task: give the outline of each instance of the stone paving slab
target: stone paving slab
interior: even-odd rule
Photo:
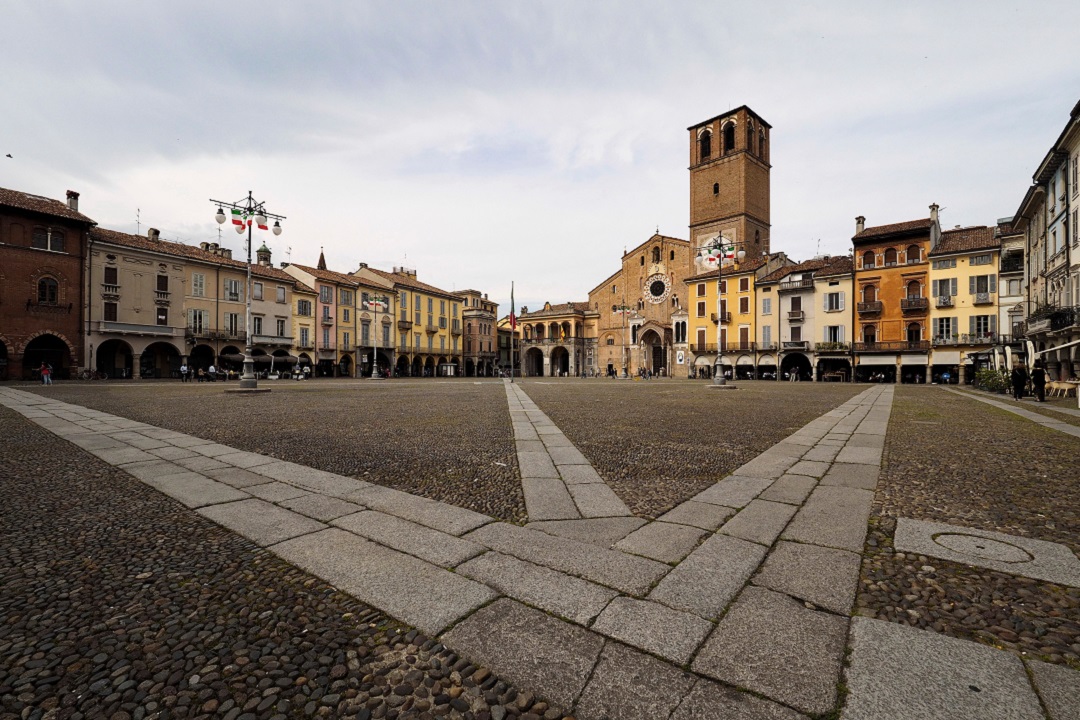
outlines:
[[[801,460],[788,468],[787,472],[791,474],[820,478],[829,469],[830,463],[826,462],[809,460]]]
[[[847,447],[860,447],[880,449],[884,447],[884,436],[880,435],[873,435],[856,432],[847,440]]]
[[[913,552],[965,564],[1043,580],[1073,587],[1080,587],[1080,559],[1066,546],[1062,544],[977,529],[898,517],[893,546],[899,552]]]
[[[800,542],[862,552],[874,493],[870,491],[840,487],[830,487],[819,485],[796,515],[783,534],[783,538]]]
[[[838,614],[850,615],[856,594],[861,562],[860,555],[843,550],[781,541],[772,551],[753,580],[754,584],[787,594]]]
[[[400,552],[379,545],[337,528],[328,529],[272,545],[271,550],[291,563],[371,605],[428,634],[436,634],[469,613],[496,598],[497,594],[490,588]]]
[[[777,480],[758,496],[760,499],[772,502],[781,502],[794,505],[801,505],[818,483],[816,479],[804,476],[786,474]]]
[[[547,451],[544,443],[538,440],[517,440],[515,444],[517,453],[542,453]]]
[[[210,457],[199,455],[195,457],[176,459],[176,463],[192,471],[199,472],[205,472],[210,470],[226,468],[232,469],[234,467]]]
[[[128,446],[120,448],[110,448],[92,450],[88,451],[110,465],[119,465],[129,463],[160,460],[161,459],[142,450]]]
[[[560,537],[601,546],[607,548],[646,523],[645,519],[633,517],[614,517],[610,518],[595,518],[575,520],[531,522],[525,528],[542,531]]]
[[[365,483],[363,487],[349,494],[345,499],[385,513],[421,524],[448,534],[458,536],[492,521],[491,517],[469,510],[438,502],[393,489]]]
[[[289,484],[276,481],[272,481],[262,484],[252,485],[245,488],[246,492],[253,496],[272,502],[278,502],[304,496],[311,494],[304,490]]]
[[[718,532],[767,546],[771,546],[797,511],[794,505],[772,502],[758,498],[752,501],[721,527]]]
[[[559,478],[559,474],[547,451],[543,450],[538,452],[518,452],[518,459],[519,471],[522,478]]]
[[[186,436],[179,438],[174,438],[169,440],[170,444],[177,447],[190,448],[194,448],[197,446],[212,444],[212,441],[192,436]]]
[[[698,528],[709,531],[714,531],[736,513],[735,509],[717,505],[689,500],[682,503],[658,518],[660,522],[674,523]]]
[[[149,460],[125,464],[123,468],[124,471],[145,482],[152,478],[179,474],[187,471],[183,467],[165,460]]]
[[[721,480],[692,498],[693,500],[731,508],[742,508],[772,484],[773,479],[765,477],[748,477],[732,475]]]
[[[113,449],[127,447],[126,443],[104,435],[100,435],[92,433],[68,437],[68,441],[88,451],[107,449]],[[163,457],[156,453],[152,453],[157,457]]]
[[[614,545],[615,549],[667,563],[676,563],[689,554],[706,534],[703,529],[657,521],[646,525],[628,535]]]
[[[857,617],[852,619],[850,666],[846,672],[849,695],[841,720],[876,720],[886,717],[896,720],[984,720],[988,718],[1007,718],[1011,720],[1036,720],[1044,717],[1020,660],[1011,654],[979,644],[889,622]]]
[[[391,548],[417,557],[438,566],[448,568],[453,567],[483,552],[483,547],[469,541],[393,516],[370,509],[336,519],[331,524]]]
[[[612,600],[592,625],[593,630],[632,646],[667,659],[679,665],[687,664],[693,653],[713,628],[713,624],[696,615],[672,609],[658,603],[621,596]]]
[[[831,463],[841,449],[837,447],[825,445],[816,445],[802,456],[802,460],[807,461],[822,462]],[[794,468],[788,472],[795,473]]]
[[[280,502],[279,505],[311,518],[324,522],[328,522],[335,519],[364,510],[362,506],[339,499],[318,494],[308,494],[303,496]]]
[[[209,457],[214,457],[222,455],[234,454],[238,452],[235,448],[217,443],[211,443],[192,446],[193,449],[200,454]]]
[[[760,545],[736,538],[718,534],[709,538],[675,568],[649,593],[648,598],[677,609],[693,612],[706,619],[714,619],[720,616],[731,600],[742,587],[764,559],[768,549]]]
[[[201,471],[201,474],[236,488],[242,488],[274,482],[268,477],[234,467],[222,464],[222,467],[215,468]]]
[[[682,702],[669,720],[808,720],[807,717],[791,709],[724,685],[707,680],[699,680],[692,690]]]
[[[555,618],[505,597],[476,612],[442,636],[441,642],[476,664],[490,668],[501,678],[523,688],[542,688],[546,699],[565,708],[571,708],[586,685],[605,643],[602,637],[588,630]]]
[[[774,479],[782,475],[797,462],[795,458],[786,457],[779,455],[771,455],[766,451],[734,471],[733,475],[747,477],[769,478]]]
[[[829,486],[847,487],[866,490],[875,490],[880,472],[879,467],[875,465],[841,463],[837,462],[833,464],[829,470],[821,480],[822,485]]]
[[[579,484],[567,486],[581,516],[585,518],[593,518],[623,516],[628,516],[632,515],[629,509],[612,489],[605,484],[597,484]]]
[[[810,714],[825,714],[835,706],[848,625],[847,619],[805,608],[802,604],[786,596],[757,587],[747,587],[720,622],[716,630],[700,651],[692,666],[695,671],[723,682],[747,689]]]
[[[566,485],[605,483],[603,479],[591,465],[564,465],[558,468],[559,474]]]
[[[559,478],[542,478],[522,477],[521,485],[526,507],[526,512],[529,519],[538,521],[576,519],[581,517],[579,510],[565,484]]]
[[[1066,666],[1047,663],[1029,659],[1026,663],[1034,682],[1035,688],[1049,714],[1050,720],[1080,720],[1080,672]]]
[[[556,466],[571,465],[588,465],[590,464],[583,454],[575,447],[565,447],[548,445],[547,449],[552,461]]]
[[[272,504],[263,500],[251,498],[243,500],[204,507],[197,510],[200,514],[264,547],[296,537],[327,529],[324,524]]]
[[[841,463],[848,463],[868,465],[876,468],[880,467],[883,450],[882,448],[865,447],[853,446],[849,444],[842,449],[836,458],[836,462]]]
[[[170,445],[166,447],[149,450],[150,454],[154,455],[163,459],[173,460],[196,457],[203,457],[191,450]]]
[[[483,583],[505,595],[582,625],[587,625],[619,594],[610,589],[558,571],[496,552],[487,552],[457,567],[454,572],[463,576]]]
[[[558,435],[545,435],[542,440],[542,444],[548,448],[565,447],[573,447],[573,443],[563,434]]]
[[[667,718],[695,683],[695,677],[666,663],[615,643],[607,643],[576,708],[575,717],[581,720],[654,720],[658,718]]]
[[[279,459],[257,453],[241,451],[214,456],[220,461],[244,469],[248,469],[257,466],[270,464],[278,461]]]
[[[194,472],[186,471],[177,474],[147,478],[143,482],[191,508],[195,508],[245,499],[250,497],[247,493]]]
[[[599,547],[552,536],[540,531],[523,528],[503,523],[493,523],[467,534],[465,538],[500,552],[599,583],[633,595],[643,595],[654,582],[670,570],[669,566],[650,560]]]

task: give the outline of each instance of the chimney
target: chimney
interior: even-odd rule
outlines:
[[[201,250],[206,251],[208,251],[209,247],[209,243],[204,241],[205,242],[200,242],[199,246]]]
[[[865,216],[856,216],[856,235],[860,234],[864,231],[865,227]]]
[[[365,262],[361,262],[359,265],[359,269],[364,269],[368,267],[368,264]]]
[[[79,193],[71,190],[67,190],[66,195],[68,208],[74,211],[78,212],[78,207]]]
[[[209,246],[208,251],[216,255],[218,254],[218,249],[219,245],[215,242],[216,243],[210,243]]]
[[[935,203],[929,206],[930,212],[930,219],[932,223],[937,224],[938,220],[939,205]]]
[[[221,248],[219,252],[222,257],[228,259],[232,259],[232,249]]]
[[[283,269],[287,268],[290,264],[290,263],[286,261],[282,261],[279,266]]]
[[[147,236],[149,241],[159,241],[160,237],[159,236],[160,234],[158,229],[150,227],[152,228],[148,228]]]

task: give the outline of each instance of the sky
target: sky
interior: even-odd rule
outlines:
[[[620,256],[655,233],[688,239],[689,188],[687,127],[745,104],[771,124],[771,248],[800,261],[819,253],[847,254],[857,214],[870,226],[927,217],[930,203],[940,204],[942,226],[991,224],[1014,213],[1034,173],[1080,98],[1080,64],[1065,28],[1080,28],[1080,2],[766,2],[420,2],[151,2],[6,0],[0,64],[0,186],[63,200],[67,189],[81,192],[80,210],[106,228],[135,233],[158,227],[163,238],[192,244],[219,239],[211,198],[238,201],[250,191],[272,212],[286,216],[281,237],[264,234],[274,260],[314,265],[322,249],[330,268],[349,273],[360,265],[414,267],[420,280],[447,290],[481,289],[507,314],[512,280],[517,308],[578,300],[620,267]],[[245,240],[225,226],[220,242],[242,258]]]

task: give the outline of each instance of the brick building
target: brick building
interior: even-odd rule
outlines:
[[[85,302],[82,278],[89,230],[96,223],[78,210],[79,193],[67,191],[67,203],[37,195],[0,188],[0,379],[26,379],[37,376],[37,370],[44,361],[53,367],[57,377],[66,378],[78,372],[84,364],[83,343]]]

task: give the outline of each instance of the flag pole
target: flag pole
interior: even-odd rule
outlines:
[[[511,385],[514,381],[514,351],[516,332],[516,322],[514,300],[514,283],[512,280],[511,299],[511,309],[510,314],[511,336],[510,365],[510,379]]]

